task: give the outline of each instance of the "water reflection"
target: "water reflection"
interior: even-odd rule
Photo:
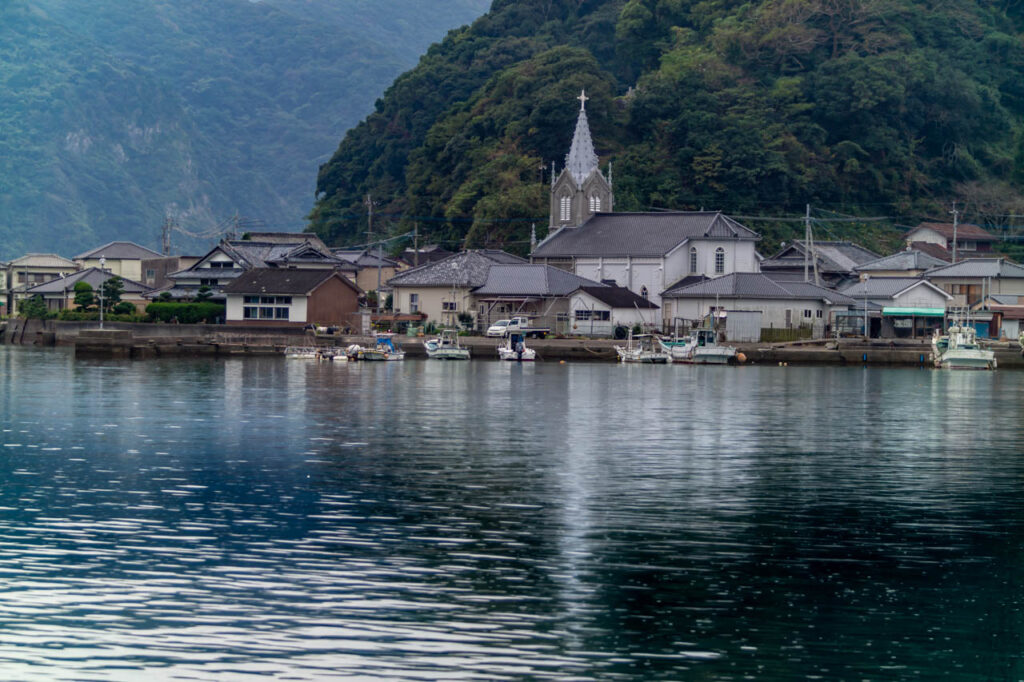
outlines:
[[[361,676],[398,679],[681,679],[903,678],[1010,679],[1021,678],[1018,574],[1021,521],[1018,406],[1024,375],[851,368],[706,367],[407,362],[336,364],[266,359],[130,363],[73,360],[67,353],[0,348],[3,427],[0,553],[0,667],[11,679],[137,679],[142,669],[163,678],[243,678],[254,674],[302,679]]]

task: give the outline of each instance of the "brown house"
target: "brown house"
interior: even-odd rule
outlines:
[[[357,285],[337,271],[300,269],[256,268],[242,274],[223,288],[226,299],[226,323],[230,325],[265,326],[303,326],[307,324],[346,327],[355,326],[359,307],[358,298],[362,292]]]

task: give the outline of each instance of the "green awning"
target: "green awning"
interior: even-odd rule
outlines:
[[[946,312],[944,308],[927,308],[883,307],[881,314],[891,316],[907,316],[930,317],[944,317]]]

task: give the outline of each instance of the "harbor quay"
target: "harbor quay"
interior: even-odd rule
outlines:
[[[4,343],[40,346],[73,346],[77,356],[143,359],[164,357],[239,356],[281,356],[287,347],[299,346],[336,347],[372,344],[372,337],[353,335],[315,335],[302,329],[276,328],[233,329],[222,325],[167,325],[108,323],[103,330],[93,323],[9,320],[0,336]],[[931,348],[928,339],[865,340],[860,338],[780,343],[734,343],[743,364],[783,364],[914,366],[931,366]],[[538,362],[617,362],[615,346],[624,344],[621,340],[581,338],[529,339],[529,348],[536,350]],[[999,369],[1024,368],[1024,360],[1019,343],[1003,341],[988,344],[995,353]],[[464,336],[459,339],[476,360],[497,359],[498,339],[479,336]],[[427,358],[422,337],[395,336],[395,343],[411,358]]]

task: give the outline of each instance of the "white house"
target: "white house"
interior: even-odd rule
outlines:
[[[649,300],[644,299],[623,287],[611,286],[582,286],[571,294],[569,306],[569,332],[574,335],[597,337],[613,337],[616,327],[632,328],[637,325],[646,328],[653,326],[660,327],[661,323],[659,307]]]
[[[851,318],[863,334],[863,320],[865,316],[876,320],[869,335],[884,338],[915,337],[928,336],[936,329],[941,327],[946,314],[946,309],[954,297],[932,283],[918,277],[869,277],[841,289],[842,293],[855,300],[858,304],[852,307],[865,312],[854,314]]]
[[[697,283],[671,288],[663,293],[665,322],[670,326],[682,324],[694,325],[709,314],[732,310],[761,312],[761,328],[793,328],[803,326],[811,327],[813,336],[822,337],[834,325],[837,314],[844,313],[855,303],[854,299],[833,290],[803,282],[776,281],[761,273],[734,273]]]

